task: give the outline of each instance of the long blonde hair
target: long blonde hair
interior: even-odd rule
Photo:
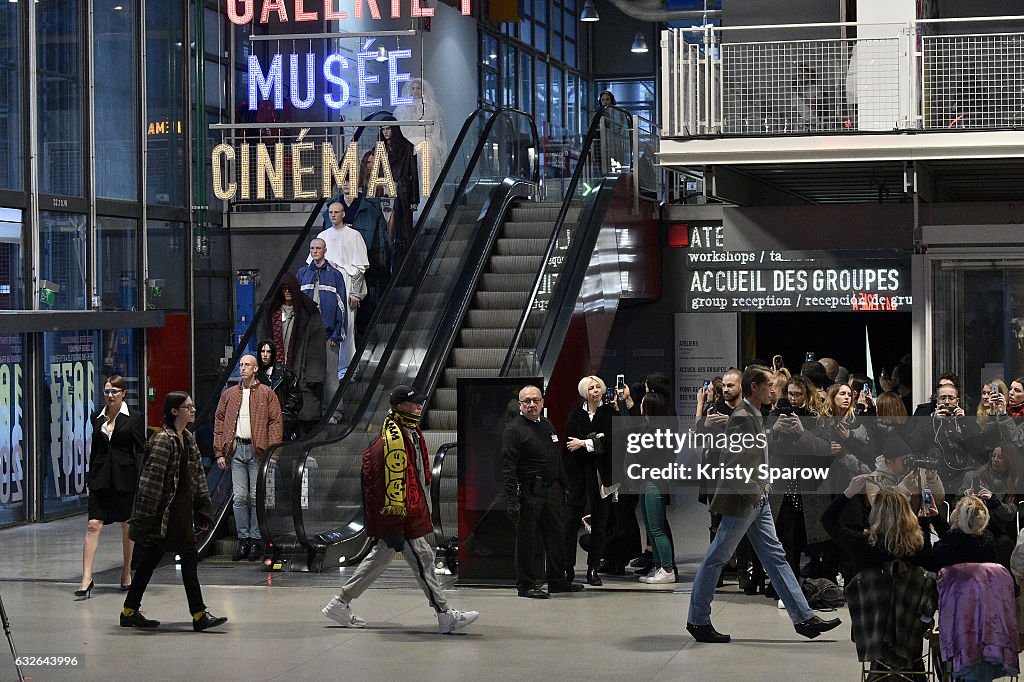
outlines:
[[[846,384],[834,384],[828,389],[824,403],[820,408],[819,417],[819,424],[828,424],[830,421],[832,425],[842,423],[849,423],[853,421],[855,410],[855,404],[852,399],[852,388]],[[841,415],[835,405],[835,397],[844,387],[851,392],[851,400],[849,408]]]
[[[917,553],[924,547],[924,539],[918,519],[911,506],[909,498],[900,491],[883,491],[876,497],[869,514],[869,528],[867,534],[868,543],[873,546],[878,546],[895,557],[907,557]]]
[[[983,425],[990,414],[990,408],[988,404],[985,400],[980,400],[978,406],[976,414],[979,425]],[[1008,396],[1009,391],[1007,386],[1001,378],[993,378],[984,385],[990,386],[995,385],[1000,393],[1005,396]]]

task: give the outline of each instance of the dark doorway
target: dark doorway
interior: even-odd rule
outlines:
[[[798,373],[807,352],[813,352],[816,358],[832,357],[851,372],[865,372],[865,326],[869,333],[875,379],[884,367],[889,374],[900,359],[910,351],[912,316],[910,312],[839,312],[833,313],[756,313],[744,315],[743,323],[754,325],[754,356],[770,363],[773,355],[781,353],[785,365],[791,372]]]

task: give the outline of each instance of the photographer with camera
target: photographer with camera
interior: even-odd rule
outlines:
[[[869,505],[873,505],[879,494],[884,491],[898,491],[908,496],[912,506],[922,518],[934,516],[945,497],[944,484],[937,470],[939,463],[938,459],[927,457],[915,457],[910,447],[902,438],[894,435],[880,445],[880,453],[876,460],[876,469],[870,474],[864,489]]]
[[[976,418],[967,418],[960,404],[959,390],[951,383],[940,383],[936,388],[936,408],[930,419],[917,418],[908,441],[914,452],[935,452],[938,463],[937,468],[946,484],[955,490],[960,488],[965,474],[984,463],[988,457]]]

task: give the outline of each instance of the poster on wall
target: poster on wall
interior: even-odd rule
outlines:
[[[46,446],[44,492],[44,516],[74,510],[85,505],[87,489],[88,457],[92,438],[91,414],[95,410],[97,345],[95,333],[86,331],[66,331],[46,334],[44,372],[49,410],[48,426],[43,426],[43,441]]]
[[[737,313],[676,313],[675,318],[675,361],[676,383],[675,408],[678,416],[693,417],[696,413],[697,393],[705,381],[721,376],[724,372],[738,364],[738,333],[739,317]]]
[[[25,519],[24,434],[23,428],[25,388],[23,335],[0,336],[0,525],[15,523]]]

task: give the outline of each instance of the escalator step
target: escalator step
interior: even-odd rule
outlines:
[[[484,291],[532,291],[536,280],[536,275],[530,274],[512,274],[484,273],[481,279],[479,290]]]
[[[447,410],[452,410],[456,409],[457,403],[457,390],[453,388],[440,388],[435,390],[430,400],[430,410],[432,413],[434,409]]]
[[[514,329],[464,329],[460,332],[459,341],[460,345],[465,348],[470,349],[499,348],[504,349],[509,347],[512,342],[514,334]]]
[[[480,308],[493,310],[498,309],[505,309],[522,310],[526,305],[530,298],[530,292],[496,292],[478,291],[474,296],[475,305]]]
[[[518,325],[522,314],[522,310],[494,310],[470,309],[464,323],[464,328],[490,328],[494,329],[503,328],[513,329]],[[532,314],[527,322],[527,327],[537,327],[541,324],[542,315]]]
[[[477,377],[492,377],[497,376],[497,371],[493,369],[468,369],[446,368],[444,372],[445,377],[444,381],[446,386],[455,387],[458,378]]]
[[[532,274],[535,276],[539,272],[544,256],[508,256],[492,255],[489,262],[489,271],[501,274]]]
[[[453,369],[488,369],[495,372],[500,368],[508,352],[506,343],[506,347],[476,348],[453,348],[450,362]]]
[[[503,238],[497,240],[495,247],[494,254],[498,256],[542,256],[546,253],[549,243],[549,239],[507,239]]]
[[[553,227],[553,223],[547,222],[506,222],[503,228],[502,237],[513,239],[549,239]]]
[[[424,431],[424,435],[428,451],[433,455],[443,445],[456,442],[457,438],[457,431],[453,430],[443,430],[430,428]]]
[[[431,429],[435,429],[453,431],[457,429],[457,410],[441,410],[431,409],[429,412],[429,421]]]

